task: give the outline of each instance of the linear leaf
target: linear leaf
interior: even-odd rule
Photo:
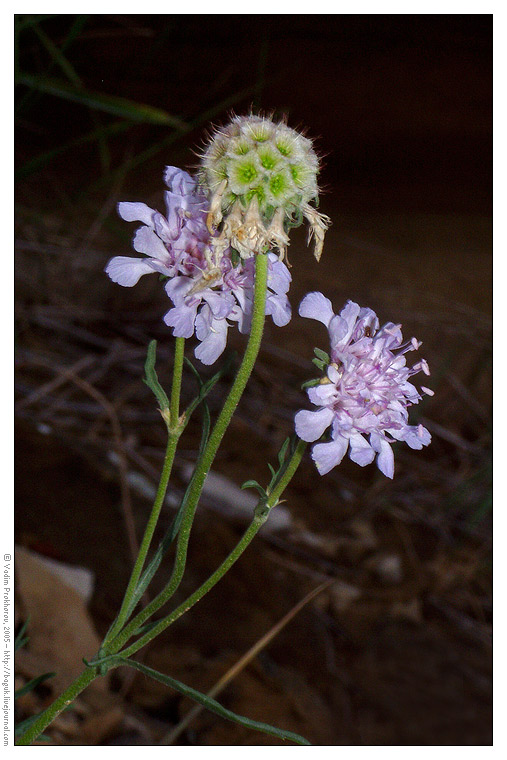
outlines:
[[[93,92],[80,87],[74,86],[60,80],[40,77],[25,73],[20,73],[17,78],[16,83],[25,85],[42,92],[85,105],[93,109],[103,111],[133,121],[154,124],[171,126],[181,132],[185,132],[189,129],[184,122],[162,110],[145,104],[138,103],[122,97]]]
[[[331,363],[330,362],[330,357],[327,352],[326,352],[319,348],[314,348],[314,352],[317,358],[323,361],[327,364]]]
[[[60,50],[38,25],[34,25],[33,30],[41,42],[52,59],[53,63],[59,66],[62,71],[72,84],[77,87],[82,88],[82,81],[72,65]]]
[[[266,496],[265,490],[256,480],[249,480],[244,482],[241,486],[241,490],[252,488],[257,490],[262,498]]]
[[[24,622],[15,639],[14,644],[14,651],[16,652],[28,642],[29,638],[28,636],[24,636],[29,622],[29,616],[25,622]]]
[[[314,387],[320,384],[321,378],[316,378],[309,380],[304,383],[301,385],[301,389],[304,390],[310,387]]]
[[[278,454],[278,460],[280,467],[284,463],[286,456],[287,451],[290,441],[290,437],[287,437],[282,445]]]
[[[204,383],[198,371],[187,357],[185,357],[185,361],[188,366],[196,377],[199,384],[199,395],[191,401],[185,412],[185,425],[187,424],[191,415],[196,408],[211,391],[220,378],[227,372],[234,360],[234,356],[231,356],[222,366],[217,373],[205,382]]]
[[[184,510],[188,499],[188,495],[192,484],[193,478],[191,478],[174,519],[160,542],[154,555],[144,571],[136,587],[127,611],[127,619],[129,618],[142,597],[159,567],[165,555],[178,534]],[[204,402],[203,405],[203,426],[200,445],[198,455],[198,460],[203,452],[208,440],[211,422],[208,405]]]
[[[40,684],[57,674],[54,672],[48,672],[32,679],[26,684],[15,692],[15,700],[27,693],[34,690]]]
[[[202,705],[212,712],[222,717],[245,727],[265,733],[284,740],[288,740],[300,745],[311,746],[310,742],[303,737],[295,733],[282,730],[265,723],[252,720],[228,710],[215,700],[171,677],[161,673],[137,661],[118,656],[113,659],[119,664],[131,667],[149,677],[177,691]]]
[[[145,376],[144,381],[152,391],[158,400],[161,410],[169,409],[169,400],[164,390],[158,381],[158,377],[155,369],[156,357],[156,349],[157,341],[153,340],[149,343],[145,365]]]

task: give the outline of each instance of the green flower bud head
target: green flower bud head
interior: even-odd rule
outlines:
[[[291,227],[297,227],[306,219],[309,223],[309,239],[315,237],[315,256],[319,261],[322,251],[325,232],[330,224],[329,218],[319,213],[310,203],[318,201],[318,186],[319,160],[309,139],[287,126],[285,122],[275,123],[268,117],[252,115],[235,117],[226,127],[216,131],[202,154],[199,181],[210,197],[209,229],[213,232],[219,229],[219,236],[214,238],[214,245],[222,250],[231,245],[242,258],[248,258],[253,254],[277,248],[281,259],[285,257],[289,240],[288,233]]]

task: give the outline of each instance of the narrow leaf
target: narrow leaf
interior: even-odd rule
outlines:
[[[54,64],[58,65],[64,74],[75,87],[82,87],[81,79],[71,64],[62,52],[37,24],[33,29],[33,30],[41,42],[52,59]]]
[[[199,386],[199,395],[191,401],[185,412],[185,427],[188,422],[190,417],[196,408],[211,391],[220,378],[227,372],[230,366],[233,361],[232,357],[219,369],[217,373],[205,382],[204,383],[199,373],[192,363],[185,356],[185,361],[198,380]]]
[[[150,388],[158,400],[161,410],[169,409],[169,401],[165,392],[159,382],[155,368],[156,358],[156,340],[152,340],[149,345],[145,365],[145,377],[144,381]]]
[[[321,359],[323,361],[327,364],[331,363],[330,362],[330,358],[328,354],[326,352],[319,348],[314,348],[314,352],[317,358]]]
[[[261,497],[265,497],[266,493],[264,489],[257,481],[253,480],[248,480],[243,483],[240,488],[243,490],[250,488],[256,489],[259,493]]]
[[[250,729],[259,731],[278,738],[291,741],[299,745],[312,746],[304,737],[289,731],[284,731],[265,723],[252,720],[228,710],[215,700],[171,677],[161,673],[137,661],[117,656],[118,664],[128,666],[159,682],[164,684],[204,706],[209,710],[224,718]]]
[[[188,127],[184,122],[162,110],[148,105],[135,102],[121,97],[88,91],[83,88],[72,85],[60,80],[43,77],[39,77],[26,73],[20,73],[16,80],[16,84],[23,84],[36,90],[87,106],[95,110],[103,111],[132,121],[153,124],[171,126],[182,133],[188,131]]]
[[[301,389],[304,390],[310,387],[314,387],[320,384],[320,378],[316,378],[307,381],[301,385]]]
[[[15,736],[21,735],[39,718],[41,713],[39,713],[26,719],[21,722],[15,726]]]
[[[282,445],[278,454],[278,461],[280,466],[282,465],[285,460],[287,451],[289,445],[290,439],[290,437],[287,437]]]
[[[26,684],[15,692],[15,700],[27,693],[34,690],[40,684],[57,674],[54,672],[48,672],[32,679]]]
[[[16,652],[28,642],[29,637],[25,636],[25,632],[26,632],[29,621],[29,616],[25,622],[24,622],[15,639],[14,646],[14,651]]]
[[[200,388],[204,383],[200,375],[200,374],[196,368],[187,356],[184,356],[184,361],[192,372],[196,378],[199,384]]]
[[[188,496],[193,480],[192,476],[183,497],[179,509],[166,533],[160,542],[154,555],[144,571],[136,587],[127,611],[127,619],[129,618],[145,592],[158,569],[165,555],[178,534],[184,511],[188,500]],[[204,402],[202,407],[203,409],[203,426],[198,454],[198,459],[201,457],[208,440],[211,422],[208,405]]]

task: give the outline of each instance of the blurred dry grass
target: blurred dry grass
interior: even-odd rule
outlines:
[[[147,343],[156,337],[161,380],[170,377],[171,339],[160,318],[168,306],[158,281],[146,277],[135,289],[120,289],[101,274],[109,256],[129,251],[131,230],[113,214],[118,199],[136,199],[161,207],[162,164],[190,165],[209,108],[221,119],[229,105],[244,110],[252,100],[288,109],[292,124],[304,118],[328,152],[322,209],[334,219],[322,262],[315,266],[300,234],[292,245],[293,309],[307,290],[323,289],[338,308],[349,297],[376,310],[381,320],[402,321],[405,333],[422,339],[435,395],[413,412],[433,433],[433,445],[421,453],[398,447],[395,482],[348,462],[322,479],[307,460],[293,482],[288,503],[294,521],[286,533],[265,535],[212,595],[146,654],[149,663],[201,689],[209,689],[227,667],[313,587],[330,577],[338,583],[304,611],[226,691],[227,707],[307,735],[316,744],[490,744],[491,590],[491,245],[488,172],[476,168],[489,162],[488,32],[485,20],[475,27],[461,19],[399,20],[407,28],[399,34],[389,17],[348,17],[350,39],[317,18],[303,30],[295,18],[276,48],[271,41],[282,21],[273,16],[272,31],[234,64],[217,56],[226,40],[241,49],[244,22],[233,16],[215,39],[216,20],[206,34],[195,17],[94,17],[18,18],[20,71],[69,79],[54,47],[80,76],[72,85],[81,93],[99,92],[157,106],[180,121],[174,129],[111,116],[85,99],[75,104],[20,83],[16,231],[17,538],[22,544],[92,568],[98,577],[92,610],[97,628],[105,630],[124,587],[129,565],[128,547],[140,533],[149,504],[134,486],[144,478],[155,484],[165,442],[159,415],[141,378]],[[311,375],[311,350],[325,338],[316,326],[296,317],[284,331],[270,325],[257,367],[214,467],[237,484],[252,476],[262,482],[304,399],[299,385]],[[234,543],[239,525],[216,516],[205,502],[197,521],[184,591],[192,590]],[[156,743],[186,709],[186,703],[138,680],[127,696],[130,711],[146,723],[142,743]],[[251,744],[250,733],[203,715],[183,741],[204,744]],[[182,440],[174,485],[176,495],[184,486],[184,469],[194,458],[200,431],[196,417]],[[212,414],[218,410],[230,377],[221,380],[210,400]],[[375,61],[384,73],[383,93],[375,94]],[[116,740],[137,743],[137,735],[119,727]],[[467,86],[457,87],[456,70],[467,65]],[[231,329],[230,348],[242,351],[243,339]],[[360,58],[353,52],[356,39],[369,42]],[[298,51],[295,62],[282,54],[293,45]],[[193,397],[190,377],[182,398]],[[296,62],[301,75],[287,83]],[[277,743],[258,734],[253,742]],[[332,98],[340,96],[339,120]]]

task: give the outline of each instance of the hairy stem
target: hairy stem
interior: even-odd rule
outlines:
[[[104,639],[103,646],[117,635],[127,620],[130,604],[140,577],[165,498],[181,430],[179,424],[179,406],[183,366],[185,338],[176,338],[170,405],[170,418],[168,426],[168,439],[162,472],[156,496],[141,544],[120,610],[116,619]]]
[[[37,719],[16,742],[17,745],[31,745],[37,738],[63,710],[67,708],[74,700],[98,675],[94,669],[88,668],[81,673],[81,674]]]
[[[172,612],[161,620],[148,632],[121,653],[123,657],[130,657],[179,618],[193,606],[206,594],[211,590],[240,557],[268,518],[270,510],[275,506],[297,470],[306,447],[306,443],[300,440],[283,476],[279,483],[265,501],[261,500],[256,508],[253,520],[238,543],[219,567],[198,589]]]
[[[118,652],[146,620],[165,604],[178,588],[184,573],[189,539],[195,513],[205,480],[224,435],[240,400],[253,368],[260,349],[265,319],[265,308],[267,289],[268,267],[268,255],[256,254],[254,301],[250,334],[244,356],[235,380],[218,418],[202,455],[196,466],[189,493],[186,507],[183,514],[177,542],[175,562],[172,574],[166,586],[161,593],[136,616],[113,640],[109,639],[106,651],[112,654]]]

